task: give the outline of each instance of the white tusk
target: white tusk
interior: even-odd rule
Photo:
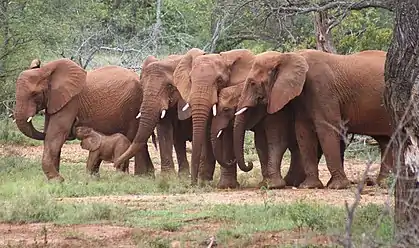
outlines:
[[[161,118],[162,120],[165,116],[166,112],[165,108],[164,110],[162,110],[161,114]]]
[[[31,122],[31,121],[33,117],[28,117],[27,121],[28,123]]]
[[[245,112],[245,111],[249,108],[245,107],[241,109],[235,113],[236,116],[241,114]]]
[[[216,104],[214,104],[212,109],[213,115],[214,116],[216,116],[217,111],[217,107]]]
[[[17,122],[16,121],[16,119],[13,119],[13,123]]]
[[[218,139],[221,135],[223,130],[220,130],[217,135],[217,137]]]
[[[184,107],[183,106],[182,111],[186,111],[189,107],[189,103],[186,103]]]
[[[136,119],[140,118],[141,114],[141,113],[140,111],[136,117]]]

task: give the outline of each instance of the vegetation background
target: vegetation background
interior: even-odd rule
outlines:
[[[275,14],[274,5],[282,6],[287,1],[201,0],[188,1],[184,0],[125,0],[96,0],[92,1],[76,0],[31,0],[0,0],[0,101],[14,100],[15,81],[19,73],[28,67],[32,59],[38,58],[45,62],[60,58],[70,58],[88,70],[110,64],[118,65],[140,71],[140,66],[144,58],[151,54],[161,58],[170,54],[183,53],[194,46],[210,52],[217,52],[240,48],[246,48],[258,53],[268,50],[288,51],[305,48],[316,48],[315,19],[315,12],[301,13],[295,12]],[[371,8],[343,13],[341,8],[328,10],[325,25],[329,25],[331,38],[337,53],[346,54],[368,49],[387,50],[392,34],[393,14],[385,9]],[[6,106],[0,106],[0,110],[3,114]]]

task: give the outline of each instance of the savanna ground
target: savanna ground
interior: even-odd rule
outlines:
[[[204,187],[191,187],[188,180],[180,180],[175,177],[168,179],[159,177],[159,154],[151,144],[149,148],[156,171],[156,179],[144,178],[116,173],[111,163],[101,163],[100,179],[91,178],[85,174],[85,163],[88,152],[80,148],[78,141],[67,142],[61,151],[61,173],[67,180],[61,184],[47,182],[41,170],[42,143],[23,136],[10,120],[2,119],[0,126],[0,247],[216,247],[341,247],[339,242],[344,237],[347,218],[345,200],[350,204],[355,200],[356,184],[347,190],[306,190],[289,188],[280,190],[268,190],[256,187],[261,177],[258,165],[249,173],[239,173],[239,181],[243,188],[236,190],[219,190],[215,188],[219,175],[218,164],[213,183]],[[352,229],[353,239],[358,245],[365,244],[370,248],[373,242],[381,247],[389,245],[393,232],[393,222],[390,216],[393,203],[393,192],[375,187],[365,187],[361,195],[360,204],[356,211]],[[345,156],[345,171],[351,180],[358,180],[366,167],[367,161],[374,161],[369,174],[375,177],[378,173],[380,157],[376,147],[359,144],[350,144]],[[257,162],[250,133],[246,141],[246,159]],[[323,157],[319,168],[322,182],[326,184],[330,176]],[[289,166],[289,153],[283,162],[284,176]],[[41,127],[41,118],[36,118],[36,123]],[[131,174],[134,169],[131,161]]]

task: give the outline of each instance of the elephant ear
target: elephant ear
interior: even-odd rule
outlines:
[[[276,55],[276,59],[277,63],[275,68],[273,68],[272,75],[276,75],[276,78],[272,86],[271,92],[269,96],[267,110],[268,114],[272,114],[280,110],[291,100],[297,96],[301,94],[306,78],[306,74],[309,68],[309,65],[304,57],[295,53],[284,53],[282,54]]]
[[[229,51],[220,53],[221,56],[230,70],[230,74],[229,85],[235,85],[241,83],[245,81],[248,73],[252,66],[254,58],[255,57],[252,52],[246,49],[236,49]]]
[[[48,88],[49,88],[47,108],[47,114],[54,114],[67,104],[71,99],[80,93],[86,84],[86,71],[74,62],[68,59],[61,59],[48,63],[39,69],[43,70],[49,77],[48,79],[49,83]]]
[[[193,48],[188,51],[180,61],[177,66],[173,74],[173,82],[179,92],[181,97],[178,102],[178,119],[183,120],[188,119],[191,115],[191,111],[189,107],[186,111],[181,111],[184,107],[189,101],[190,94],[192,85],[191,86],[190,74],[192,67],[192,62],[196,57],[201,55],[205,55],[205,52],[197,48]]]
[[[97,150],[100,147],[102,138],[100,134],[92,130],[88,136],[88,137],[82,140],[81,144],[80,144],[82,148],[88,150],[92,152]]]

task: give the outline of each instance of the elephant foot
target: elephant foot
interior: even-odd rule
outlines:
[[[298,187],[305,179],[305,175],[293,175],[287,174],[284,179],[286,183],[286,186],[291,186]]]
[[[351,184],[351,182],[346,177],[333,177],[332,175],[332,177],[327,184],[327,187],[330,189],[344,189],[348,188]]]
[[[314,177],[315,176],[311,177],[307,177],[299,186],[299,188],[304,189],[320,189],[324,188],[324,186],[321,181],[320,181],[318,177]]]
[[[217,188],[220,189],[235,189],[240,187],[240,184],[235,180],[224,180],[220,179],[219,183],[217,184]]]
[[[286,184],[285,180],[280,176],[276,176],[276,177],[269,178],[267,182],[269,190],[270,189],[281,189],[285,188]]]

